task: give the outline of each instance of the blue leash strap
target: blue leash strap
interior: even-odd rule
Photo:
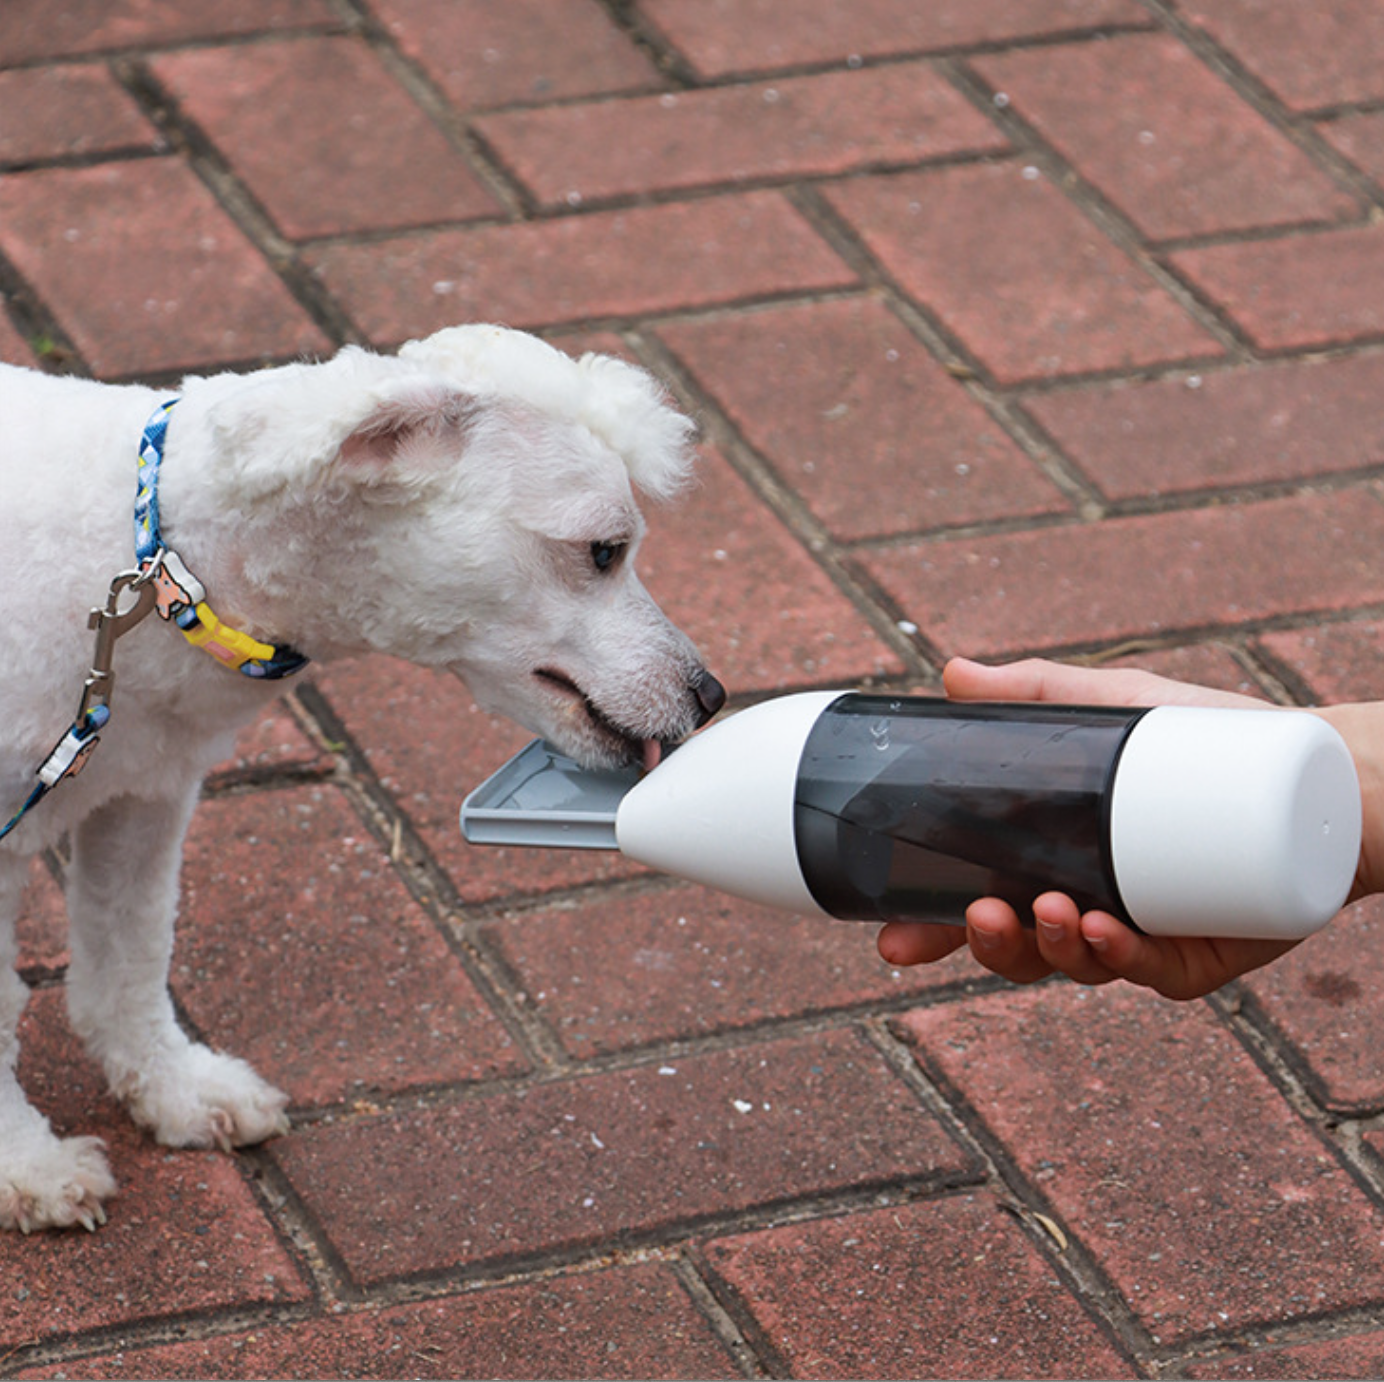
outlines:
[[[80,772],[99,740],[99,730],[109,721],[110,713],[107,704],[99,703],[85,710],[67,731],[37,770],[38,783],[18,810],[0,830],[0,841],[9,835],[29,812],[59,782]]]

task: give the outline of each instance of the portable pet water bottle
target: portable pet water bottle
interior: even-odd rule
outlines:
[[[1341,737],[1318,716],[1291,710],[1158,707],[1151,709],[960,703],[932,698],[825,692],[790,695],[760,704],[702,730],[648,774],[585,774],[544,744],[530,746],[549,766],[522,782],[499,773],[463,807],[463,828],[474,841],[611,846],[651,867],[761,904],[840,919],[961,922],[966,905],[983,895],[1004,898],[1026,917],[1033,898],[1050,888],[1069,893],[1083,909],[1100,908],[1153,935],[1298,938],[1323,927],[1344,903],[1358,863],[1362,806],[1353,762]]]

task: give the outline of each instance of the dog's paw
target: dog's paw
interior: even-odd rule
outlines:
[[[60,1139],[47,1131],[19,1139],[18,1145],[0,1150],[0,1228],[28,1233],[38,1229],[80,1227],[93,1231],[107,1220],[102,1202],[116,1193],[116,1182],[108,1167],[101,1140],[92,1136]]]
[[[132,1087],[121,1091],[135,1120],[152,1131],[157,1141],[168,1146],[230,1149],[234,1146],[252,1145],[288,1131],[287,1096],[260,1078],[246,1062],[191,1043],[174,1060],[163,1060],[155,1071],[142,1073]]]

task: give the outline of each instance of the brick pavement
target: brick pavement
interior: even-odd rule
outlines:
[[[703,425],[703,485],[679,511],[655,515],[644,574],[739,698],[850,682],[933,690],[945,655],[1045,653],[1142,663],[1289,702],[1384,695],[1384,0],[433,0],[8,0],[0,9],[0,359],[118,379],[256,364],[359,339],[384,347],[459,319],[498,319],[543,331],[563,347],[616,349],[660,372]],[[325,670],[266,715],[212,780],[190,838],[174,994],[192,1029],[253,1059],[294,1097],[294,1132],[236,1156],[157,1149],[122,1119],[64,1025],[60,858],[36,870],[23,924],[25,1079],[59,1128],[106,1136],[122,1183],[104,1230],[0,1241],[0,1375],[1377,1377],[1384,1362],[1383,906],[1366,903],[1275,967],[1184,1008],[1124,990],[1006,989],[958,957],[922,973],[881,966],[867,929],[782,919],[600,856],[470,851],[455,830],[459,798],[527,738],[430,673],[369,661]]]

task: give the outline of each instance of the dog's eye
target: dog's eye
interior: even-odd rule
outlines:
[[[591,558],[597,570],[603,572],[614,566],[623,554],[626,548],[626,543],[619,542],[593,541],[590,545]]]

